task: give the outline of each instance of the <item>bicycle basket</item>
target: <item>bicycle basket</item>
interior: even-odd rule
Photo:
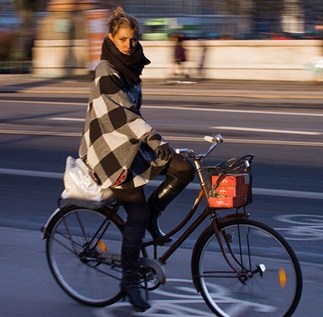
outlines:
[[[238,208],[245,206],[252,202],[252,179],[251,168],[250,164],[254,156],[250,154],[237,159],[236,157],[215,166],[208,166],[207,168],[209,176],[208,176],[211,181],[207,190],[207,199],[209,207],[221,209]]]

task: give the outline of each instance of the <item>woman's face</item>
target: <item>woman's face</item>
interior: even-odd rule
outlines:
[[[131,55],[135,50],[135,48],[137,44],[137,36],[136,31],[131,29],[127,27],[120,27],[118,31],[114,36],[110,33],[108,35],[110,39],[121,53],[128,55]]]

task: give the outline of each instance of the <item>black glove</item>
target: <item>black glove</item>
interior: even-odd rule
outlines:
[[[175,152],[173,148],[169,146],[170,145],[166,143],[166,144],[161,145],[155,149],[155,151],[156,157],[162,160],[166,160],[167,161],[174,156]]]

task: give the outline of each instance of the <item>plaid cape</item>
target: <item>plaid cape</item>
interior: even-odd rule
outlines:
[[[159,174],[167,162],[156,158],[154,150],[159,146],[166,143],[158,133],[145,121],[140,112],[141,101],[142,97],[141,84],[136,85],[129,88],[126,83],[120,76],[114,66],[106,60],[101,60],[95,71],[95,77],[92,82],[87,111],[79,152],[80,157],[85,159],[88,165],[93,169],[100,181],[103,189],[111,187],[122,188],[129,188],[142,186]]]

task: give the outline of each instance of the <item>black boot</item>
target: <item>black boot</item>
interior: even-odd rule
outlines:
[[[151,235],[153,239],[157,239],[161,238],[165,235],[160,228],[158,220],[159,217],[171,201],[185,188],[186,184],[179,179],[173,176],[167,175],[163,183],[152,193],[147,202],[149,209],[151,213],[147,228],[148,231]],[[163,242],[169,242],[173,239],[169,238]]]
[[[165,235],[160,228],[158,219],[162,212],[154,203],[156,193],[155,193],[147,200],[148,207],[150,211],[150,216],[147,228],[147,230],[151,235],[154,240],[160,239],[161,238],[165,236]],[[173,240],[170,238],[168,238],[164,240],[165,243],[170,242]]]
[[[137,269],[125,269],[123,272],[123,277],[121,283],[121,289],[123,293],[124,297],[128,297],[129,301],[132,305],[134,310],[138,312],[143,312],[150,308],[151,307],[149,303],[143,298],[141,293],[140,278],[139,274]]]
[[[143,230],[139,228],[134,227],[130,227],[126,225],[124,229],[124,236],[121,253],[122,257],[122,261],[123,275],[121,283],[121,290],[124,296],[129,298],[129,302],[133,305],[134,310],[138,312],[143,312],[151,307],[149,303],[143,298],[141,294],[141,290],[139,268],[139,260],[140,246],[142,242],[143,236]]]
[[[158,188],[152,193],[147,202],[150,213],[150,217],[147,228],[153,239],[158,239],[163,238],[164,234],[159,227],[158,218],[172,200],[193,180],[195,171],[191,163],[183,157],[177,154],[171,161],[167,171],[165,172],[166,178]],[[165,242],[169,242],[172,240],[169,238],[163,241]]]

